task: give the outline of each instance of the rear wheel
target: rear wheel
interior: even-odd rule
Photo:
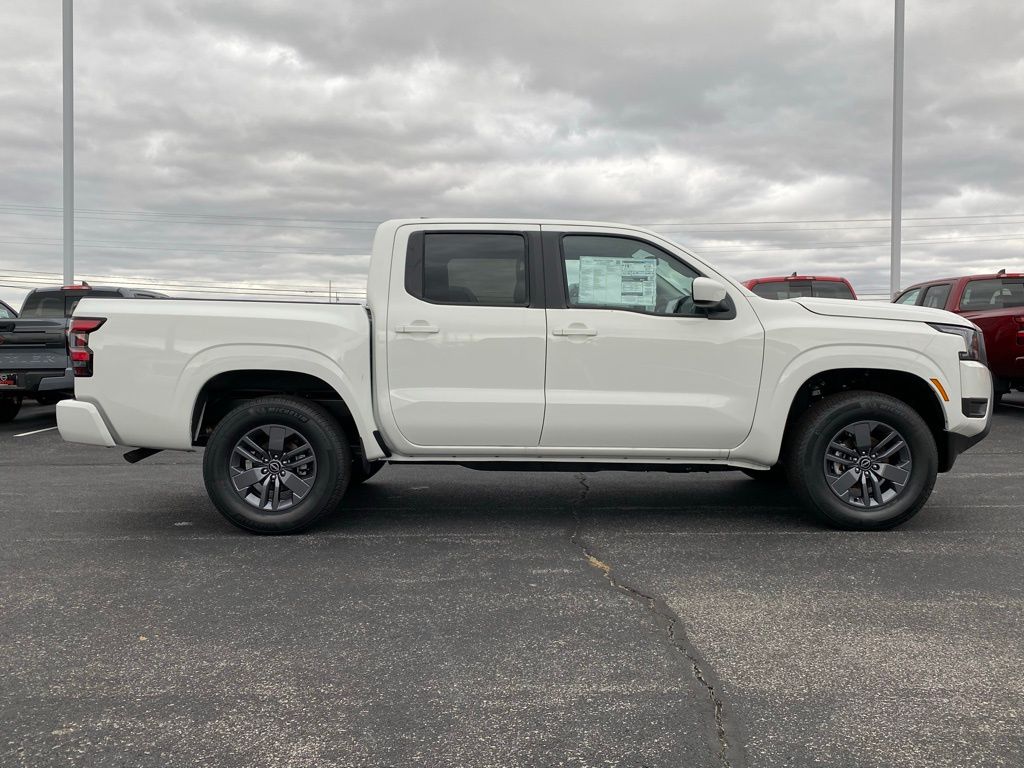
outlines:
[[[270,534],[293,533],[306,529],[338,505],[348,485],[351,473],[351,456],[343,430],[325,409],[315,403],[300,398],[275,396],[256,399],[233,409],[217,426],[209,440],[204,457],[204,478],[210,498],[221,513],[233,524],[253,532]]]
[[[810,408],[797,423],[788,444],[787,465],[790,482],[803,504],[825,522],[835,527],[858,530],[880,530],[900,525],[918,512],[928,499],[934,486],[938,465],[938,453],[934,437],[921,416],[907,404],[893,397],[873,392],[851,392],[826,397]]]
[[[7,423],[13,421],[19,412],[21,407],[22,401],[21,397],[10,396],[5,397],[0,397],[0,423]]]

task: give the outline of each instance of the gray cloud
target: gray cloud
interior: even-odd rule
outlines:
[[[892,7],[888,2],[648,2],[632,8],[619,3],[329,2],[155,0],[131,4],[81,4],[76,8],[77,260],[82,274],[294,286],[362,285],[373,223],[389,216],[447,215],[569,217],[651,223],[882,218],[888,216]],[[997,2],[912,4],[907,19],[905,214],[910,217],[1024,213],[1024,6]],[[0,29],[0,269],[57,273],[60,268],[60,4],[9,4]],[[885,221],[836,224],[663,227],[738,277],[793,271],[848,274],[860,290],[885,290],[888,260]],[[903,282],[949,273],[1023,266],[1024,220],[1020,218],[907,221]],[[0,297],[19,296],[17,289],[0,287]],[[879,244],[826,249],[821,244]]]

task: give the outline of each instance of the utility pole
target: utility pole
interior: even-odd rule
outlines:
[[[74,280],[74,150],[73,111],[73,32],[72,19],[73,15],[72,0],[63,0],[63,16],[62,20],[63,42],[63,144],[62,148],[63,166],[63,285],[72,285]]]
[[[891,228],[890,298],[895,298],[901,288],[901,219],[902,173],[903,105],[904,57],[904,14],[905,0],[895,0],[894,42],[893,95]]]

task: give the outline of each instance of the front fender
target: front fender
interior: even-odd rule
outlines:
[[[942,371],[926,353],[898,345],[860,344],[847,342],[840,344],[826,344],[799,351],[792,358],[786,353],[794,350],[766,349],[766,371],[762,378],[762,387],[751,433],[745,441],[730,452],[730,459],[770,466],[778,461],[790,408],[801,388],[808,381],[827,372],[840,369],[879,370],[908,373],[920,378],[934,395],[948,422],[947,408],[929,380],[934,377],[951,383],[954,374],[959,388],[958,372]]]

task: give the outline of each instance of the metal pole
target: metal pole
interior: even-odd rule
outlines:
[[[895,298],[900,291],[901,281],[901,208],[902,186],[903,85],[904,75],[904,12],[905,0],[895,0],[894,45],[892,167],[891,222],[891,251],[890,284],[891,298]]]
[[[63,285],[71,285],[74,280],[74,143],[73,120],[73,53],[72,0],[63,0],[63,146],[62,150],[63,160]]]

